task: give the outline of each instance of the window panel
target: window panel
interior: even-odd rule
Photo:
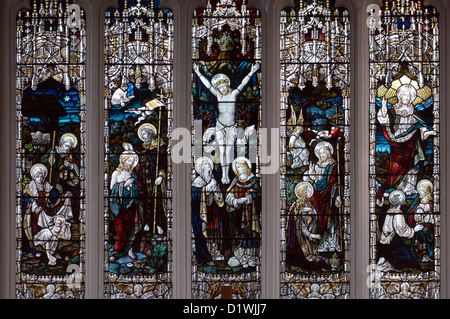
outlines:
[[[104,126],[104,180],[104,211],[85,212],[86,202],[97,200],[86,195],[86,98],[86,16],[82,8],[80,24],[72,25],[68,10],[71,0],[30,0],[30,8],[18,11],[16,23],[16,79],[15,116],[16,159],[15,210],[16,241],[15,298],[82,298],[98,291],[85,291],[85,273],[86,249],[105,254],[104,272],[89,266],[90,275],[104,275],[104,298],[172,298],[173,237],[171,137],[173,126],[173,19],[171,10],[159,8],[159,0],[118,0],[118,8],[107,9],[105,23],[87,25],[94,38],[105,39],[99,43],[90,43],[91,51],[105,46],[104,117],[99,124]],[[369,286],[370,298],[441,298],[441,285],[440,120],[440,41],[439,14],[419,0],[385,0],[371,15],[369,30],[370,86],[363,90],[356,82],[354,100],[370,92],[370,121],[357,127],[369,128],[369,160],[355,174],[368,169],[370,202],[358,197],[351,201],[369,208],[369,268],[361,255],[352,257],[352,269],[358,274],[367,273],[367,281],[354,284],[356,297]],[[247,7],[247,0],[205,0],[206,7],[195,10],[192,21],[192,82],[191,109],[192,139],[191,188],[192,256],[192,298],[260,298],[262,278],[273,279],[271,273],[264,276],[260,269],[274,263],[268,257],[262,266],[261,200],[261,142],[264,131],[261,127],[261,14],[270,18],[275,1],[262,1],[266,14]],[[281,298],[349,298],[350,279],[350,22],[347,10],[335,7],[334,0],[294,0],[295,8],[281,11],[281,34],[267,40],[268,46],[280,39],[281,77],[280,252],[280,287],[268,287],[269,293],[279,290]],[[101,213],[104,221],[104,242],[97,247],[85,247],[85,215]],[[231,157],[222,160],[218,141],[232,145]],[[358,220],[352,240],[367,238]],[[179,38],[177,52],[184,55],[189,43]],[[347,1],[357,14],[368,14],[352,0]],[[365,36],[357,31],[353,45],[358,48]],[[221,89],[221,84],[240,91],[235,96]],[[183,0],[175,0],[180,9],[191,6]],[[313,231],[320,233],[320,240],[304,235]],[[8,208],[10,200],[6,192],[2,198]],[[180,105],[189,103],[180,92]],[[89,149],[98,147],[95,135]],[[280,200],[270,193],[266,201]],[[14,1],[8,0],[6,8],[15,7]],[[355,139],[357,149],[366,142]],[[246,174],[247,182],[234,178]],[[93,74],[93,82],[104,77]],[[192,11],[180,12],[191,17]]]
[[[106,11],[105,33],[105,154],[105,277],[105,297],[116,299],[172,298],[172,184],[171,141],[173,110],[173,15],[170,10],[159,8],[159,1],[120,1],[118,9],[110,9]]]
[[[192,112],[193,152],[191,204],[192,230],[192,294],[194,299],[210,299],[228,297],[252,299],[261,298],[261,179],[258,138],[261,120],[260,82],[261,40],[261,20],[259,10],[247,8],[246,1],[234,1],[228,0],[208,1],[205,8],[195,9],[192,26],[192,57],[193,61]]]
[[[296,8],[281,11],[281,106],[281,252],[281,298],[349,298],[349,233],[350,214],[349,182],[350,170],[349,161],[350,87],[349,46],[350,24],[347,10],[330,7],[330,1],[296,1]]]
[[[17,206],[16,221],[17,255],[16,297],[20,299],[57,298],[84,298],[84,275],[85,235],[84,231],[85,209],[85,116],[86,112],[85,95],[85,13],[80,9],[80,21],[73,25],[67,9],[69,2],[34,0],[30,10],[24,9],[17,14],[17,39],[16,128],[16,167],[17,177],[16,200]]]
[[[422,1],[411,1],[407,4],[394,1],[385,1],[382,9],[370,14],[380,14],[380,24],[373,24],[370,30],[370,154],[370,213],[371,219],[370,248],[370,298],[440,298],[440,258],[439,157],[439,35],[438,16],[435,9],[422,6]]]

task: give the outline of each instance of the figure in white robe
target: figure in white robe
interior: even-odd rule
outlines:
[[[306,146],[307,146],[305,141],[300,135],[304,132],[303,127],[299,126],[294,129],[291,135],[289,141],[289,153],[292,157],[292,161],[291,168],[294,169],[300,168],[304,166],[309,166],[309,159],[310,153]]]
[[[236,108],[236,102],[238,96],[248,83],[253,75],[257,72],[260,67],[259,63],[252,65],[250,73],[246,75],[240,85],[235,89],[230,88],[231,82],[229,77],[224,74],[216,74],[211,80],[211,82],[201,73],[199,65],[195,64],[193,68],[201,81],[210,92],[217,98],[217,102],[219,114],[216,120],[215,138],[216,137],[219,149],[220,162],[222,169],[222,184],[230,184],[229,171],[230,166],[234,158],[234,145],[237,137]]]
[[[56,250],[58,246],[59,240],[71,240],[71,226],[62,215],[57,215],[48,220],[48,228],[43,228],[35,235],[34,240],[34,244],[37,246],[41,245],[44,246],[46,254],[48,258],[48,265],[56,265],[57,258],[54,255]]]
[[[73,218],[71,203],[71,198],[72,194],[68,192],[61,196],[56,192],[53,191],[53,187],[45,181],[47,174],[47,168],[42,164],[39,163],[32,166],[30,173],[32,180],[25,188],[24,193],[29,198],[30,202],[27,206],[24,219],[24,231],[28,239],[33,242],[34,247],[42,245],[47,255],[49,265],[56,265],[55,251],[58,245],[58,240],[62,238],[67,240],[71,237],[69,220]],[[39,257],[42,255],[38,252],[35,257]]]

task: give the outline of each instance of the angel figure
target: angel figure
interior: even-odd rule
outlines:
[[[135,125],[141,124],[140,123],[145,120],[147,116],[151,115],[156,109],[164,106],[164,103],[163,103],[157,99],[153,99],[153,100],[146,102],[145,105],[138,108],[131,108],[124,111],[128,113],[133,113],[139,115],[140,115],[137,122],[136,121]]]

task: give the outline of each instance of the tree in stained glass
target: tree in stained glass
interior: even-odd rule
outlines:
[[[381,17],[381,23],[370,28],[370,68],[371,72],[370,119],[370,196],[371,244],[370,267],[371,273],[370,298],[439,298],[440,266],[439,229],[440,225],[439,194],[439,37],[438,16],[435,9],[423,7],[422,1],[384,1],[383,8],[375,9]]]
[[[259,162],[255,151],[259,146],[257,136],[260,126],[260,94],[261,24],[259,11],[247,7],[245,0],[232,0],[208,1],[205,8],[195,10],[192,24],[193,36],[192,42],[193,74],[192,97],[193,144],[192,191],[191,213],[192,221],[192,294],[195,299],[211,299],[223,297],[223,289],[229,289],[235,298],[261,298],[261,187]]]
[[[33,0],[31,10],[23,9],[17,15],[17,95],[16,103],[17,125],[17,138],[16,142],[17,154],[17,186],[16,190],[17,208],[16,220],[17,232],[17,265],[16,298],[43,298],[84,298],[84,238],[85,162],[85,22],[84,11],[80,10],[80,20],[76,26],[71,24],[68,1],[49,1]]]
[[[281,165],[281,298],[349,298],[349,202],[349,130],[350,116],[349,19],[347,10],[333,8],[328,1],[301,1],[296,1],[296,7],[281,12]]]
[[[107,9],[105,28],[105,74],[106,78],[105,91],[105,216],[105,298],[171,298],[172,294],[171,268],[172,262],[172,166],[170,161],[173,105],[172,95],[173,87],[173,13],[169,10],[159,8],[157,1],[119,1],[119,9]]]

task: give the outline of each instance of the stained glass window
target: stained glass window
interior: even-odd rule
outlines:
[[[350,208],[349,179],[350,71],[349,63],[350,33],[348,12],[344,9],[334,8],[331,1],[301,1],[296,1],[295,8],[282,10],[281,18],[281,174],[281,298],[349,298],[349,212]]]
[[[192,25],[192,56],[193,62],[192,111],[193,151],[191,205],[192,229],[192,297],[198,299],[210,299],[227,297],[253,299],[261,297],[261,173],[257,153],[259,147],[258,136],[261,118],[260,83],[261,39],[261,20],[259,11],[248,7],[245,0],[230,0],[212,1],[208,0],[205,7],[195,10]]]
[[[422,1],[384,1],[382,8],[374,8],[370,36],[370,216],[370,298],[439,298],[440,265],[439,146],[439,35],[438,16],[434,8],[423,7]]]
[[[172,185],[171,144],[173,101],[172,97],[173,85],[173,15],[170,10],[159,8],[159,1],[124,1],[119,1],[119,8],[106,10],[105,35],[105,182],[104,188],[105,196],[105,298],[172,298]]]
[[[85,27],[84,12],[79,10],[79,22],[73,23],[68,1],[49,1],[33,0],[31,9],[22,9],[17,16],[17,57],[16,110],[17,118],[16,163],[17,181],[16,195],[17,209],[16,213],[17,259],[16,298],[84,298],[84,261],[85,139]]]

